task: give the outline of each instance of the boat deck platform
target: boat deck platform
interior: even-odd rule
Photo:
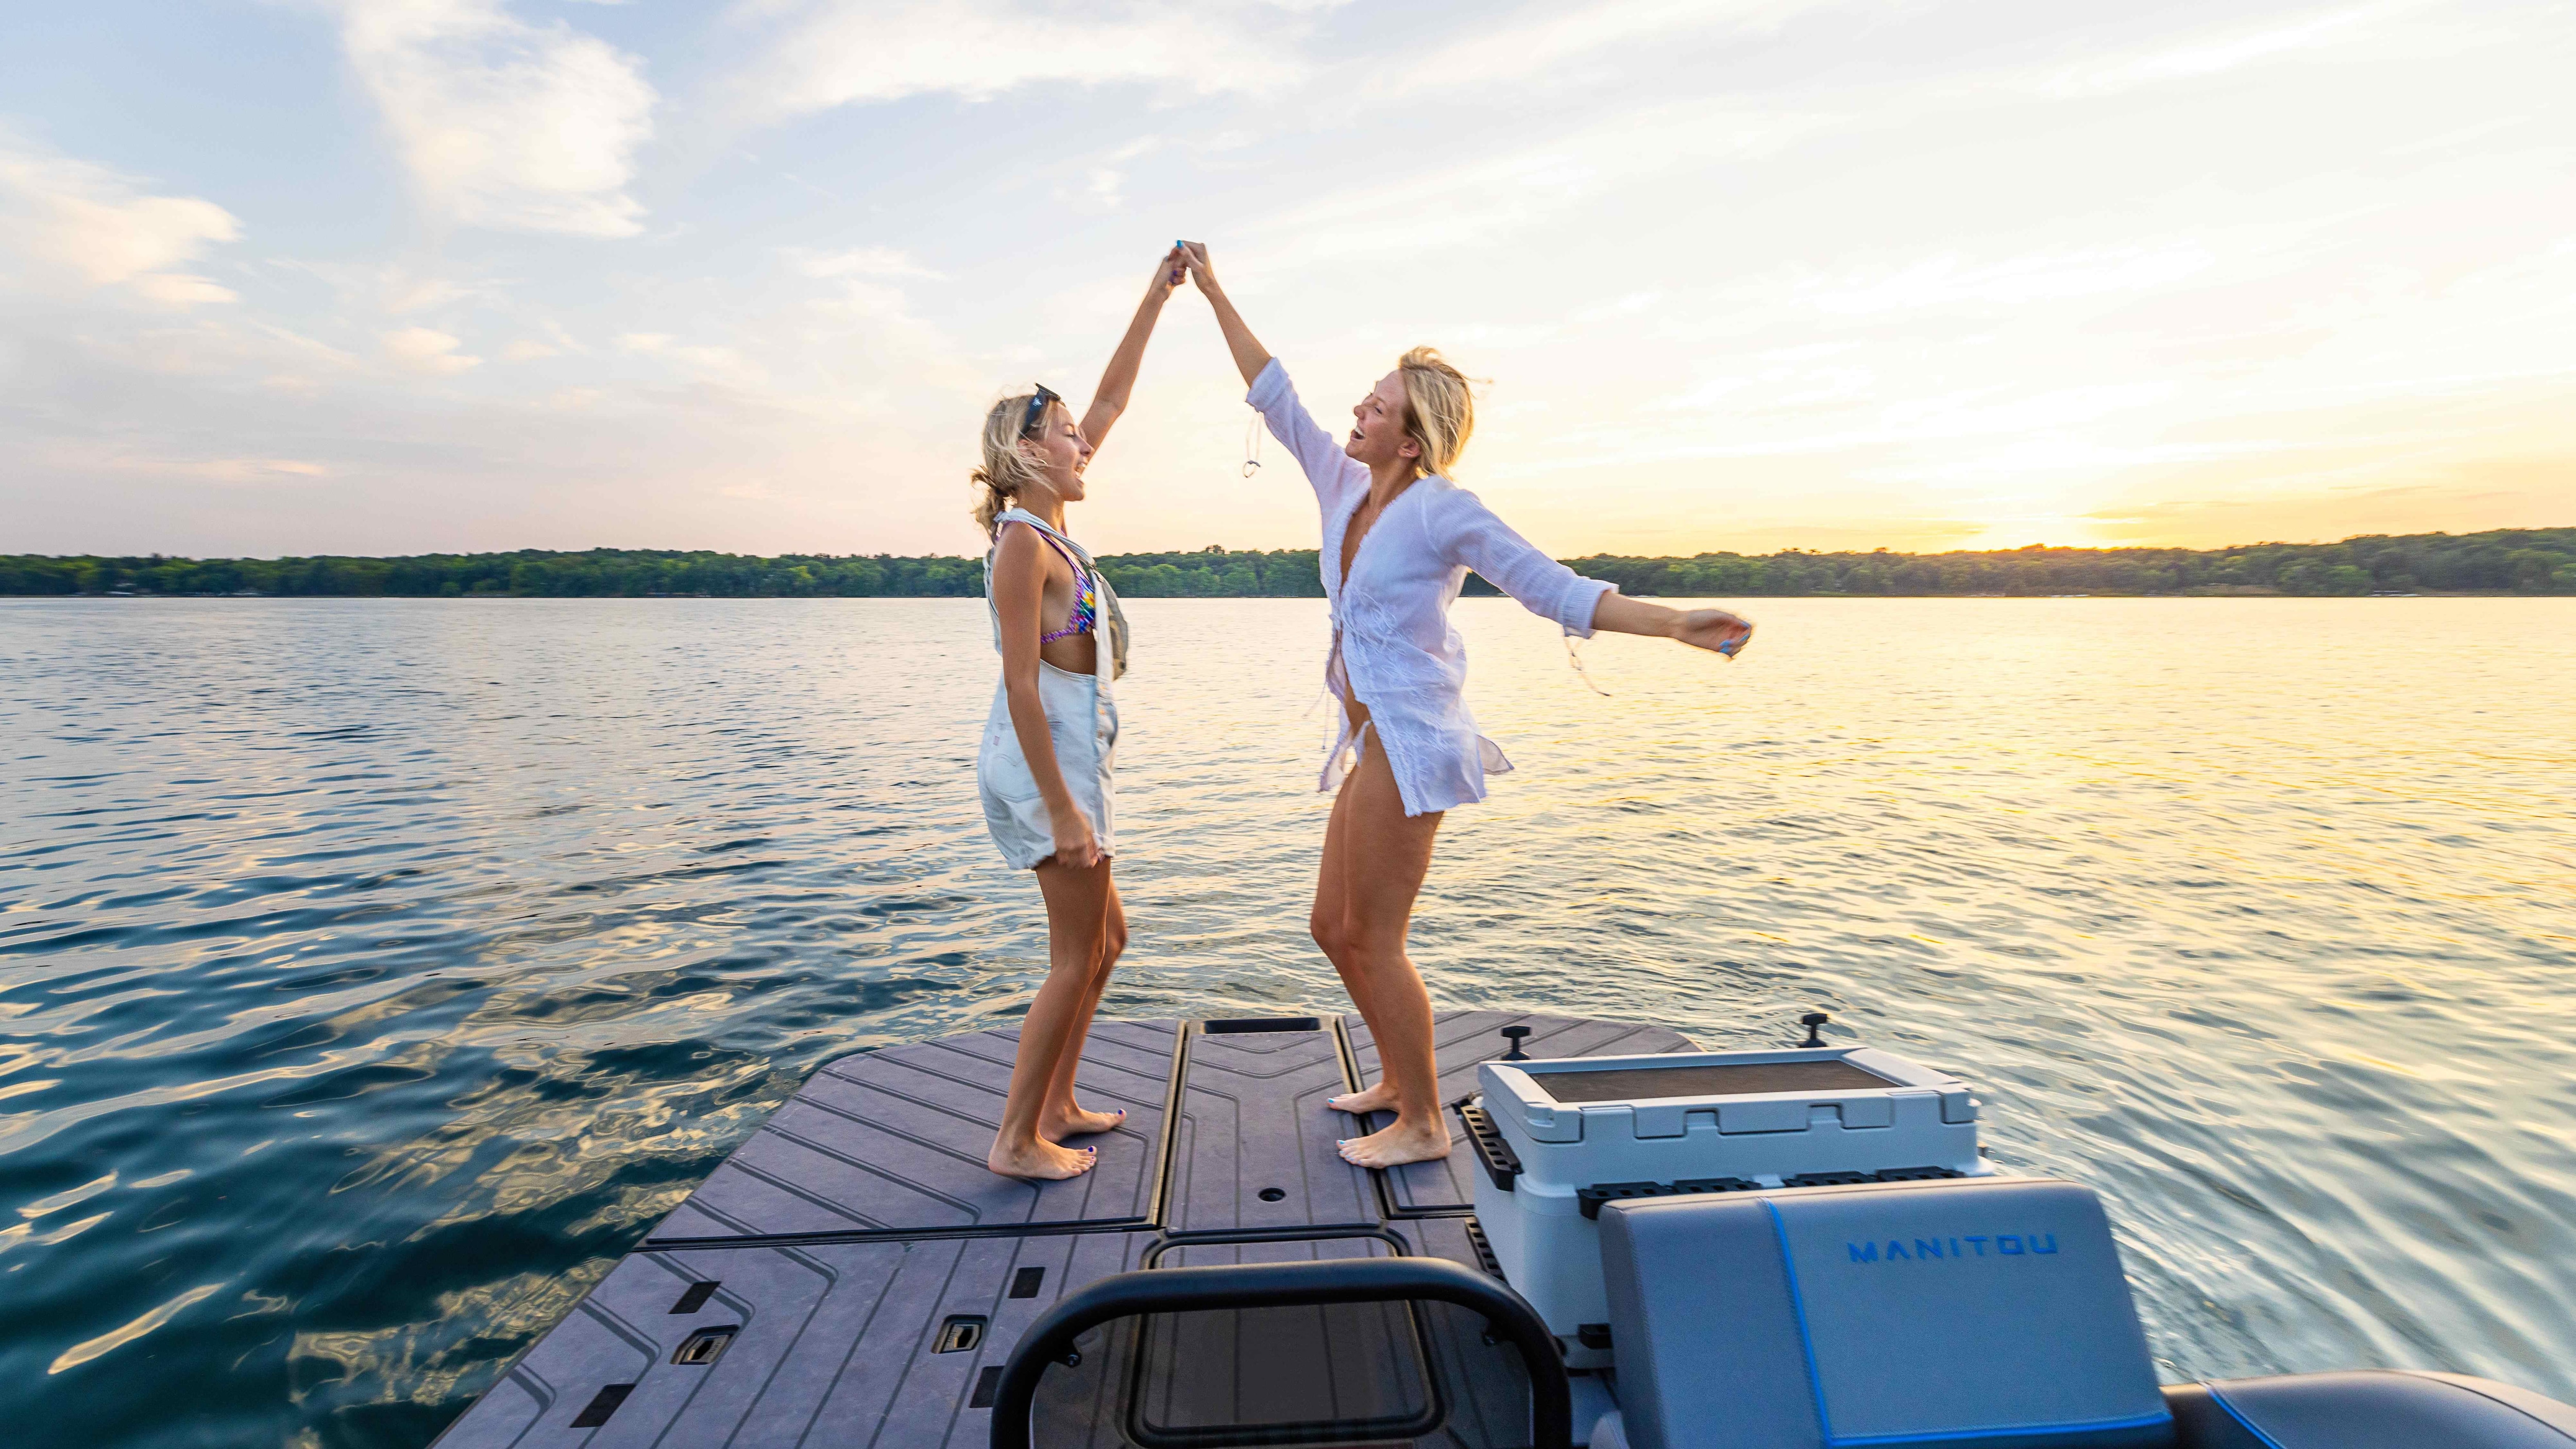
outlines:
[[[1376,1049],[1359,1017],[1095,1022],[1076,1076],[1084,1106],[1129,1113],[1121,1127],[1091,1139],[1100,1164],[1082,1178],[1044,1184],[997,1177],[983,1165],[1003,1104],[1017,1033],[995,1030],[842,1057],[826,1064],[437,1440],[442,1449],[556,1446],[820,1446],[980,1449],[1004,1365],[1029,1325],[1063,1296],[1113,1274],[1148,1268],[1396,1255],[1435,1257],[1492,1272],[1471,1213],[1473,1152],[1381,1172],[1351,1167],[1334,1149],[1355,1123],[1323,1103],[1377,1077]],[[1525,1408],[1492,1391],[1509,1380],[1465,1361],[1494,1347],[1438,1314],[1385,1304],[1291,1311],[1166,1315],[1112,1336],[1038,1406],[1044,1442],[1122,1449],[1199,1449],[1249,1441],[1225,1426],[1266,1422],[1263,1399],[1325,1398],[1341,1425],[1380,1424],[1375,1440],[1451,1444],[1511,1444]],[[1505,1054],[1504,1025],[1528,1026],[1527,1054],[1552,1058],[1690,1051],[1688,1040],[1661,1026],[1472,1010],[1439,1016],[1435,1034],[1444,1103],[1474,1090],[1476,1064]],[[1301,1435],[1276,1426],[1254,1437],[1294,1443]]]

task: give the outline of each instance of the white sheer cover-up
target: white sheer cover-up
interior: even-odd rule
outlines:
[[[1499,747],[1479,733],[1464,699],[1466,650],[1448,615],[1470,569],[1571,636],[1588,637],[1599,598],[1615,586],[1582,576],[1547,556],[1507,526],[1472,493],[1435,474],[1416,481],[1391,502],[1361,541],[1346,580],[1339,576],[1344,536],[1370,489],[1371,476],[1304,408],[1279,361],[1272,359],[1246,397],[1304,471],[1317,496],[1322,522],[1319,566],[1334,629],[1325,675],[1340,723],[1317,788],[1333,791],[1351,765],[1354,744],[1345,695],[1366,706],[1409,816],[1443,811],[1485,798],[1485,776],[1513,768]]]

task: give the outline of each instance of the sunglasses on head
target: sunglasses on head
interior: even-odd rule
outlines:
[[[1050,404],[1061,401],[1060,396],[1043,385],[1037,385],[1028,403],[1020,431],[1020,436],[1025,437],[1039,426]]]

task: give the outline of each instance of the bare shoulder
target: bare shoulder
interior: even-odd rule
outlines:
[[[997,566],[1026,562],[1042,553],[1034,530],[1013,520],[1003,520],[998,524],[995,538],[994,555]]]
[[[1035,529],[1012,521],[1004,521],[998,534],[993,555],[993,568],[996,579],[1029,586],[1041,586],[1059,571],[1056,555],[1042,540]]]

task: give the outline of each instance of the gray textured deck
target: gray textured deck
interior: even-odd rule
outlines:
[[[1182,1232],[1376,1223],[1380,1215],[1368,1172],[1340,1160],[1335,1142],[1352,1134],[1352,1118],[1325,1108],[1325,1100],[1350,1090],[1338,1040],[1328,1024],[1319,1031],[1196,1036],[1191,1044],[1174,1144],[1168,1227]],[[1262,1200],[1265,1189],[1280,1195],[1276,1201]]]
[[[684,1445],[983,1445],[989,1434],[989,1412],[969,1406],[982,1371],[1003,1365],[1025,1328],[1067,1290],[1136,1266],[1149,1235],[1113,1232],[927,1241],[836,1243],[793,1248],[727,1247],[632,1254],[440,1441],[442,1449],[641,1444]],[[710,1367],[674,1365],[670,1357],[694,1329],[736,1323],[742,1331]],[[932,1343],[945,1320],[957,1314],[985,1316],[990,1333],[974,1350],[935,1354]],[[604,1385],[636,1385],[604,1426],[577,1430],[568,1424]],[[690,1282],[722,1284],[697,1313],[669,1311]],[[1022,1300],[1008,1296],[1021,1269],[1044,1269],[1038,1294]]]
[[[1445,1104],[1476,1089],[1476,1065],[1504,1056],[1509,1044],[1497,1033],[1505,1025],[1525,1025],[1533,1029],[1522,1048],[1533,1059],[1656,1054],[1695,1049],[1688,1039],[1662,1026],[1493,1011],[1443,1013],[1434,1020],[1435,1063],[1439,1072],[1439,1100]],[[1445,1159],[1401,1166],[1386,1173],[1389,1198],[1399,1212],[1462,1211],[1473,1203],[1472,1175],[1479,1170],[1456,1114],[1447,1113],[1453,1152]],[[1381,1065],[1366,1023],[1354,1013],[1344,1020],[1363,1081],[1375,1082]],[[1371,1131],[1392,1122],[1392,1113],[1369,1117]]]
[[[1087,1108],[1128,1111],[1128,1121],[1110,1133],[1074,1142],[1098,1148],[1101,1165],[1078,1179],[1040,1184],[998,1177],[984,1166],[1005,1100],[1017,1032],[993,1031],[850,1056],[826,1064],[653,1233],[647,1244],[819,1234],[881,1233],[890,1237],[973,1227],[1141,1224],[1150,1213],[1177,1022],[1097,1023],[1077,1073],[1077,1090]]]
[[[1483,1271],[1466,1215],[1385,1219],[1376,1183],[1332,1151],[1354,1125],[1322,1100],[1347,1089],[1342,1041],[1328,1018],[1323,1031],[1187,1035],[1180,1107],[1167,1133],[1162,1116],[1179,1023],[1099,1022],[1079,1073],[1087,1104],[1131,1111],[1090,1178],[1040,1187],[997,1179],[983,1169],[1016,1039],[993,1032],[842,1058],[823,1069],[439,1439],[443,1449],[544,1449],[548,1446],[873,1446],[877,1449],[975,1449],[989,1440],[990,1409],[977,1407],[1029,1324],[1068,1291],[1132,1269],[1406,1253],[1447,1258]],[[1445,1445],[1510,1443],[1527,1405],[1506,1351],[1485,1343],[1475,1324],[1425,1308],[1367,1308],[1306,1324],[1297,1310],[1197,1315],[1191,1333],[1116,1324],[1087,1339],[1083,1366],[1049,1373],[1037,1408],[1046,1443],[1132,1449],[1118,1406],[1142,1351],[1154,1414],[1263,1413],[1297,1401],[1289,1369],[1313,1379],[1319,1359],[1289,1352],[1304,1343],[1353,1344],[1324,1356],[1333,1396],[1402,1407],[1427,1366],[1449,1393]],[[1575,1053],[1666,1050],[1685,1044],[1659,1029],[1465,1012],[1440,1019],[1443,1071],[1470,1072],[1501,1023],[1523,1019],[1544,1030],[1530,1044]],[[672,1362],[693,1332],[728,1325],[738,1331],[712,1365]],[[1176,1239],[1173,1234],[1318,1228],[1316,1237],[1245,1244]],[[985,1319],[984,1337],[969,1350],[933,1352],[943,1325],[960,1314]],[[605,1387],[627,1393],[596,1427],[572,1427]]]

